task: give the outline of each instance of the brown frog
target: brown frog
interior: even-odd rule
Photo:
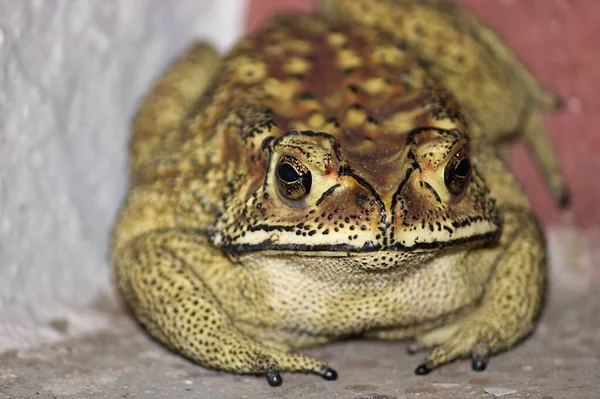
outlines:
[[[557,98],[541,88],[492,30],[447,1],[357,0],[330,0],[322,2],[323,16],[285,15],[273,19],[264,29],[242,40],[223,59],[208,44],[195,45],[166,71],[141,106],[133,126],[130,191],[114,230],[112,255],[119,289],[136,317],[154,338],[200,365],[229,372],[263,374],[271,385],[282,384],[281,371],[312,372],[331,380],[338,376],[325,362],[296,352],[298,348],[359,336],[386,340],[413,339],[410,351],[432,349],[415,371],[421,375],[457,358],[471,357],[474,370],[484,370],[490,355],[509,349],[533,330],[546,284],[544,239],[524,193],[497,153],[502,139],[518,132],[527,140],[557,199],[566,204],[566,190],[542,127],[539,108],[557,108]]]

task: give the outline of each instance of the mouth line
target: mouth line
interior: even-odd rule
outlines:
[[[319,254],[328,253],[336,254],[347,253],[357,253],[376,252],[383,249],[383,245],[370,242],[361,247],[358,247],[346,244],[324,244],[320,245],[298,244],[278,244],[270,243],[248,244],[238,244],[223,246],[222,250],[230,254],[243,254],[252,252],[267,251],[290,252],[302,252],[308,254],[314,253],[316,257],[318,252]]]
[[[346,244],[324,244],[320,245],[298,244],[277,244],[271,243],[247,244],[236,244],[223,246],[222,250],[227,253],[233,255],[241,255],[254,252],[265,252],[276,251],[282,253],[291,252],[295,253],[300,252],[308,256],[348,256],[352,254],[356,254],[391,251],[396,252],[408,252],[431,251],[468,244],[476,242],[482,242],[480,243],[495,241],[500,237],[500,229],[490,232],[452,240],[433,242],[427,242],[417,243],[411,246],[405,246],[397,242],[390,245],[383,245],[379,243],[368,242],[361,247],[358,247]]]

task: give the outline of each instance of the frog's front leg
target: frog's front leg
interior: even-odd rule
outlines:
[[[272,348],[253,340],[235,328],[229,316],[222,308],[218,300],[197,274],[198,263],[223,262],[227,261],[218,249],[211,247],[206,237],[193,233],[168,230],[147,233],[131,240],[114,252],[117,279],[120,290],[138,319],[156,339],[195,362],[203,366],[235,373],[266,374],[269,384],[276,386],[282,384],[281,371],[312,372],[330,380],[335,379],[338,374],[323,362],[311,357]],[[211,269],[218,270],[213,263]]]

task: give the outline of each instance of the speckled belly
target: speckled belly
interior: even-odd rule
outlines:
[[[473,302],[482,295],[487,273],[481,270],[470,270],[463,260],[464,252],[443,251],[437,254],[423,253],[378,252],[362,255],[318,256],[249,254],[240,259],[244,264],[248,275],[245,286],[240,288],[245,294],[247,310],[241,313],[239,306],[232,309],[234,319],[247,324],[314,335],[342,336],[356,334],[373,329],[419,325],[455,311]]]

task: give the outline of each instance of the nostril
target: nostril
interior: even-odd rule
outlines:
[[[368,192],[365,190],[363,189],[358,191],[355,197],[356,203],[357,205],[362,206],[365,202],[369,200],[370,196]]]

